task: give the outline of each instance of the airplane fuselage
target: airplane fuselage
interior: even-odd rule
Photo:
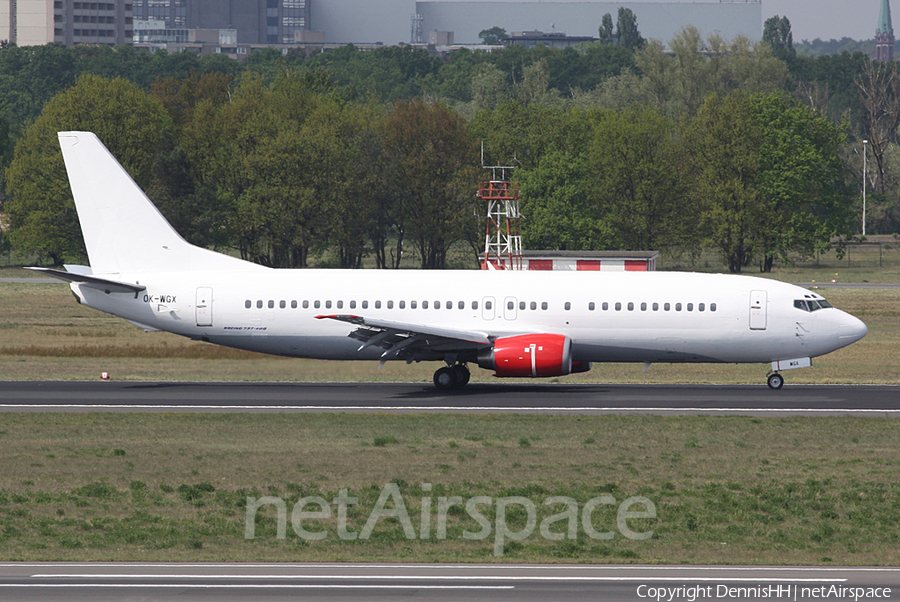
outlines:
[[[356,328],[352,324],[316,318],[327,315],[356,315],[405,323],[487,333],[493,339],[532,333],[554,333],[571,337],[574,362],[765,362],[820,356],[856,341],[866,332],[860,320],[832,307],[810,311],[794,306],[797,300],[822,298],[803,288],[767,279],[713,274],[644,272],[377,271],[373,270],[264,270],[238,274],[218,271],[115,275],[119,279],[147,286],[143,293],[109,293],[75,283],[70,285],[84,304],[148,327],[231,347],[287,356],[338,360],[382,358],[384,350],[374,345],[360,350],[359,342],[347,336]],[[444,359],[439,348],[417,359]]]

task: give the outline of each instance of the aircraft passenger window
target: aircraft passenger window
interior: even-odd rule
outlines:
[[[664,307],[664,311],[670,311],[670,305],[669,303],[665,303],[663,307]]]
[[[698,306],[698,311],[702,312],[705,311],[705,304],[703,303],[699,303]]]
[[[330,300],[326,300],[325,303],[325,307],[326,309],[330,309],[332,306],[332,301]]]
[[[380,300],[376,300],[378,301],[375,301],[375,309],[381,309],[382,303]]]
[[[434,304],[434,309],[439,310],[441,307],[441,302],[439,301],[435,301]]]
[[[286,308],[286,302],[283,300],[281,300],[279,304],[279,307],[282,309]]]
[[[692,303],[688,303],[687,306],[687,311],[689,312],[693,311],[693,305]]]
[[[411,310],[412,309],[416,309],[417,307],[417,301],[413,300],[410,303]]]
[[[603,311],[607,311],[609,309],[609,305],[608,302],[603,302],[601,307]]]
[[[642,302],[640,307],[641,309],[641,311],[647,311],[647,304],[646,302]]]
[[[536,310],[537,308],[537,303],[533,301],[531,302],[530,303],[530,309],[532,310]]]
[[[566,302],[564,306],[564,308],[567,312],[568,311],[571,309],[571,304],[570,302]]]
[[[355,309],[356,307],[356,302],[355,300],[351,300],[349,304],[350,309]]]
[[[633,311],[634,309],[634,304],[633,302],[629,302],[627,305],[628,312],[629,311]]]
[[[363,309],[368,309],[368,302],[367,300],[363,300],[361,305]]]
[[[343,307],[343,302],[344,301],[341,300],[337,301],[336,306],[338,309],[342,309]]]
[[[424,309],[428,309],[429,305],[429,302],[426,300],[425,299],[422,303],[422,308]]]
[[[513,301],[509,301],[507,307],[508,310],[513,310],[515,306],[514,302]]]
[[[274,308],[274,300],[269,300],[267,305],[269,306],[267,307],[271,309]]]
[[[458,304],[458,309],[463,310],[465,309],[465,302],[463,301],[459,301]]]
[[[652,310],[654,311],[658,311],[659,309],[659,304],[655,302],[652,305]]]
[[[393,309],[393,302],[394,301],[391,300],[387,301],[387,309]]]
[[[491,310],[492,308],[492,302],[490,301],[486,301],[485,304],[485,309],[487,310]]]
[[[542,310],[547,310],[548,308],[548,303],[546,302],[542,302],[541,307]]]
[[[478,303],[477,301],[473,301],[472,304],[472,308],[473,310],[477,310],[478,308]]]
[[[303,309],[308,309],[309,305],[309,304],[308,300],[304,300],[302,304]]]
[[[522,300],[519,304],[519,309],[521,310],[525,310],[526,308],[526,303],[523,301]]]
[[[298,303],[296,300],[292,300],[291,303],[291,307],[292,309],[296,309],[298,307]]]
[[[252,303],[251,300],[246,300],[245,303],[245,308],[250,308],[252,307]]]
[[[717,310],[717,306],[716,303],[711,303],[710,306],[710,310],[711,312],[715,312]]]
[[[321,303],[319,300],[315,300],[317,301],[314,301],[314,307],[315,309],[319,309],[321,307]]]
[[[595,304],[594,302],[590,302],[588,306],[589,311],[594,311],[595,309]]]
[[[399,300],[399,309],[405,309],[405,301],[401,300],[400,302]]]
[[[682,304],[680,303],[676,303],[675,306],[675,311],[676,311],[680,312],[682,309]]]
[[[616,302],[614,307],[616,311],[621,311],[622,307],[622,305],[620,302]]]

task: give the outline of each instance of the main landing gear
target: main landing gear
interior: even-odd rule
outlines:
[[[462,388],[469,382],[470,376],[470,371],[464,363],[459,363],[452,366],[446,366],[439,369],[434,373],[433,379],[435,386],[439,389],[458,389]]]
[[[784,377],[776,371],[768,376],[767,383],[770,389],[777,390],[781,388],[784,384]]]

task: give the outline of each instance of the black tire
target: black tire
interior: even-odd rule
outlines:
[[[783,376],[777,373],[769,375],[767,382],[770,389],[776,390],[781,389],[784,384],[784,380]]]
[[[442,367],[435,372],[434,375],[433,380],[436,387],[443,390],[452,388],[455,384],[455,377],[450,367]]]
[[[470,372],[466,365],[460,364],[456,364],[451,369],[454,379],[454,388],[462,388],[470,381]]]

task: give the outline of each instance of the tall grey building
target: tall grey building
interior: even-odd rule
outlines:
[[[134,0],[134,20],[139,21],[164,21],[167,29],[236,30],[238,44],[294,44],[294,32],[309,29],[310,15],[310,0]]]
[[[0,40],[6,40],[19,46],[43,45],[54,42],[70,45],[81,43],[114,45],[131,44],[133,33],[132,0],[85,1],[61,0],[0,0]]]

